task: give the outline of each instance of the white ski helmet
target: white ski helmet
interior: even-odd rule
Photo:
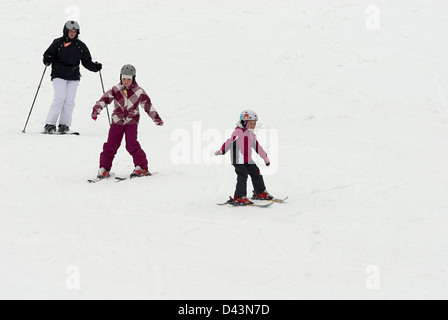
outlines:
[[[255,111],[250,110],[246,110],[241,113],[240,118],[241,125],[245,128],[247,128],[247,121],[258,121],[258,116]]]

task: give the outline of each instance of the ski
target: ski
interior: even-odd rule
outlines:
[[[227,205],[231,205],[235,207],[244,207],[248,206],[253,207],[259,207],[263,208],[270,207],[275,202],[270,202],[266,204],[246,204],[230,203],[227,202],[223,203],[218,203],[216,204],[220,206]]]
[[[78,132],[70,132],[72,131],[63,133],[55,132],[51,133],[45,132],[41,132],[42,134],[51,135],[75,135],[79,136],[81,134]]]
[[[148,171],[148,173],[143,175],[137,176],[133,176],[129,175],[128,177],[123,177],[117,176],[114,178],[118,181],[115,182],[120,182],[125,180],[130,179],[138,178],[151,176],[156,174],[159,172],[155,172],[149,173]]]
[[[75,135],[79,136],[81,134],[78,132],[67,132],[65,133],[57,133],[60,135]]]
[[[110,177],[103,178],[99,178],[97,177],[93,179],[88,179],[87,182],[92,183],[96,183],[100,181],[107,180],[115,176],[115,174],[114,173],[110,173],[109,176]]]
[[[288,198],[288,196],[282,199],[275,198],[271,199],[258,199],[254,197],[252,197],[252,201],[253,200],[268,201],[277,203],[281,203],[285,202]]]
[[[265,208],[270,206],[273,205],[274,202],[270,202],[266,204],[250,204],[238,203],[234,203],[232,198],[230,196],[230,200],[226,201],[228,202],[221,203],[217,203],[217,205],[223,206],[224,205],[231,205],[236,207],[239,206],[243,207],[246,206],[260,207]]]

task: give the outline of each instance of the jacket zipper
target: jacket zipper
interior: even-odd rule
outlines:
[[[125,105],[124,103],[125,111],[124,109],[125,116],[123,120],[124,120],[124,124],[127,124],[128,112],[128,99],[127,88],[125,87],[124,91],[125,101]]]

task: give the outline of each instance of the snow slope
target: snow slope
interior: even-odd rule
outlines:
[[[96,299],[448,299],[447,175],[448,151],[448,27],[446,2],[433,0],[336,0],[189,0],[104,1],[6,0],[0,1],[0,68],[3,80],[0,89],[0,260],[0,298]],[[160,173],[154,177],[116,183],[107,181],[92,185],[85,182],[96,174],[100,152],[107,135],[108,125],[105,111],[95,123],[90,118],[91,108],[102,93],[99,75],[83,69],[72,128],[81,132],[81,136],[44,136],[40,134],[53,94],[48,69],[25,133],[21,133],[44,68],[40,58],[53,39],[60,36],[64,22],[71,17],[80,20],[81,38],[88,46],[94,59],[104,63],[102,73],[106,89],[117,83],[120,67],[128,62],[136,66],[139,84],[146,89],[166,124],[159,129],[144,115],[139,128],[139,139],[150,160],[150,169]],[[269,169],[260,164],[269,191],[276,196],[289,196],[289,201],[266,209],[221,207],[215,205],[234,193],[235,175],[227,160],[210,155],[223,143],[244,108],[255,109],[259,115],[258,133],[274,164]],[[131,158],[122,146],[117,155],[113,171],[124,176],[134,169]]]

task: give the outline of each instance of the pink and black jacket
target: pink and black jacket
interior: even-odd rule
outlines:
[[[229,150],[231,150],[231,156],[232,164],[253,164],[254,162],[252,158],[252,148],[256,151],[265,162],[269,162],[268,155],[262,147],[258,142],[256,136],[254,132],[244,128],[238,123],[238,126],[232,134],[230,138],[225,142],[219,150],[221,154],[225,154]]]
[[[103,95],[99,101],[94,105],[92,115],[99,115],[102,109],[114,101],[114,109],[112,113],[112,123],[119,125],[138,124],[140,119],[139,104],[143,107],[145,111],[156,124],[162,123],[162,120],[153,106],[149,97],[143,89],[135,82],[131,86],[127,88],[122,84],[120,83],[109,90]]]

